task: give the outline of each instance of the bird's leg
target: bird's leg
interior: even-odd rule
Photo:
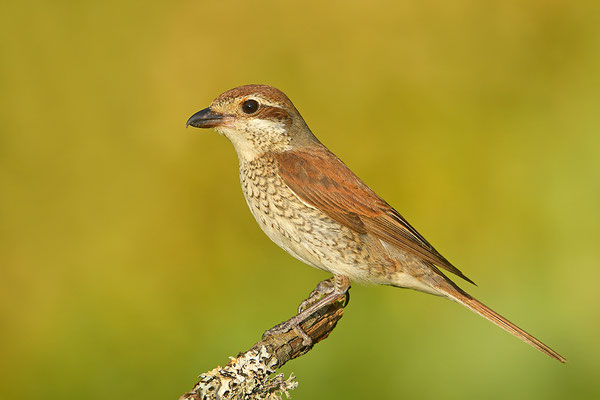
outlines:
[[[287,332],[292,329],[303,339],[303,344],[308,347],[312,346],[312,340],[308,334],[302,330],[300,324],[317,311],[326,305],[331,303],[343,295],[347,295],[350,285],[350,280],[346,276],[338,275],[334,275],[334,278],[320,282],[307,299],[300,304],[297,315],[288,320],[283,322],[264,332],[263,339],[270,336]]]
[[[309,297],[300,304],[298,308],[298,314],[307,309],[317,301],[334,290],[334,278],[330,278],[319,282],[315,289],[310,293]]]

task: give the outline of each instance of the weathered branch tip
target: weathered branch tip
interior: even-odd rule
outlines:
[[[309,347],[304,345],[302,335],[293,329],[287,332],[267,336],[255,344],[248,350],[231,359],[223,368],[219,366],[211,371],[201,374],[200,378],[191,391],[181,396],[178,400],[236,400],[240,399],[249,400],[259,399],[272,400],[281,400],[283,393],[289,398],[289,392],[297,387],[298,383],[294,379],[293,374],[286,380],[282,373],[272,377],[273,373],[289,361],[310,351],[315,344],[328,337],[342,316],[349,299],[349,291],[330,303],[326,304],[301,322],[300,327],[312,340],[313,344]],[[317,302],[322,296],[319,290],[315,289],[306,300],[302,302],[302,308]]]

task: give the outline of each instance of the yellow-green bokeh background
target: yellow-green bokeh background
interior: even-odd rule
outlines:
[[[247,209],[238,184],[236,155],[227,140],[213,132],[184,128],[187,118],[225,90],[246,83],[269,83],[286,91],[318,137],[370,185],[408,218],[440,251],[480,285],[469,291],[567,356],[569,363],[561,366],[456,304],[419,293],[384,287],[353,287],[350,308],[332,336],[310,353],[284,367],[300,378],[294,399],[394,399],[398,398],[499,399],[599,398],[600,259],[600,5],[594,1],[302,1],[198,1],[105,1],[4,2],[0,8],[0,399],[174,399],[192,386],[198,375],[250,346],[263,330],[284,319],[325,274],[300,264],[270,242],[259,230]]]

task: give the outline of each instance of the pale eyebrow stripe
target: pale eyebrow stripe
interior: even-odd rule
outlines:
[[[282,108],[281,105],[282,104],[272,102],[268,100],[261,97],[253,96],[248,98],[249,99],[253,99],[257,101],[262,105],[278,108]]]

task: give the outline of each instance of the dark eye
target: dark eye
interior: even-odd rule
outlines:
[[[242,103],[242,111],[247,114],[251,114],[255,113],[258,109],[259,107],[259,103],[255,100],[249,99],[251,100],[247,100]]]

